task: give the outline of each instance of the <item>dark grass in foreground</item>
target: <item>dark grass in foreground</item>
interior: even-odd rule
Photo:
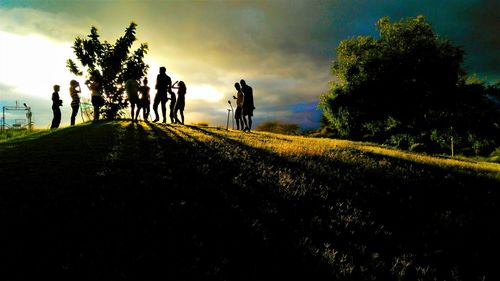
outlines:
[[[470,168],[452,164],[442,165],[412,158],[397,157],[349,144],[265,134],[228,132],[212,128],[147,124],[123,121],[72,127],[34,138],[0,144],[0,217],[2,224],[1,257],[8,262],[0,264],[0,274],[10,280],[47,276],[67,279],[124,280],[168,278],[174,280],[281,280],[288,279],[321,280],[498,280],[497,259],[489,258],[498,254],[500,247],[499,169],[494,166]]]

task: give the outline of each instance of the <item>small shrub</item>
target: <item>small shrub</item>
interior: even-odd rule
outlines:
[[[414,143],[409,147],[409,151],[416,152],[426,152],[427,150],[427,146],[423,143]]]
[[[256,129],[258,131],[264,131],[268,132],[284,134],[293,135],[298,135],[300,134],[299,125],[297,124],[291,124],[283,123],[279,121],[265,121],[257,126]]]
[[[500,147],[498,147],[488,156],[490,156],[488,160],[494,162],[500,163]]]
[[[396,135],[389,136],[391,137],[386,141],[386,144],[402,149],[409,149],[415,142],[415,137],[409,134],[396,134]]]

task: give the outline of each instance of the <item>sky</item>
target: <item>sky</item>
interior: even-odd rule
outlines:
[[[206,122],[213,126],[226,124],[228,102],[235,93],[233,84],[243,78],[253,88],[255,104],[254,124],[269,120],[300,124],[303,129],[318,128],[321,112],[317,108],[319,96],[328,90],[329,81],[335,80],[330,71],[331,63],[335,58],[335,49],[341,40],[360,35],[378,36],[374,24],[380,17],[388,16],[394,21],[423,14],[431,22],[436,33],[441,37],[449,39],[454,45],[463,47],[466,53],[465,68],[470,73],[492,82],[500,78],[500,18],[497,13],[500,9],[500,0],[381,0],[377,1],[363,0],[324,1],[308,0],[229,1],[151,0],[0,0],[0,106],[26,103],[32,108],[35,127],[48,128],[52,119],[51,103],[52,85],[61,84],[62,112],[62,126],[68,125],[70,114],[69,80],[76,78],[66,68],[66,59],[75,57],[71,48],[75,38],[88,35],[92,26],[97,27],[102,39],[112,43],[123,34],[132,20],[138,24],[137,33],[138,43],[147,42],[150,48],[145,60],[150,66],[148,78],[153,86],[160,66],[165,66],[172,81],[183,80],[187,86],[185,117],[187,123]],[[9,113],[5,119],[8,124],[24,117],[24,112]],[[89,98],[89,92],[82,86],[82,98]]]

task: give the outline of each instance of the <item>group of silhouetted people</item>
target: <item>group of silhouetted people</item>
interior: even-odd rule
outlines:
[[[170,112],[169,116],[172,124],[184,124],[184,119],[185,97],[187,90],[185,83],[182,81],[177,81],[172,84],[171,78],[167,75],[165,67],[160,67],[160,73],[158,74],[155,89],[157,90],[153,104],[153,108],[155,115],[153,122],[158,122],[160,117],[158,111],[158,106],[161,105],[162,117],[163,124],[167,122],[166,113],[166,104],[170,99]],[[128,100],[131,106],[131,117],[133,121],[137,121],[141,110],[143,111],[143,118],[147,123],[150,113],[150,89],[148,85],[148,79],[144,78],[141,86],[136,79],[129,79],[125,81],[125,89]],[[94,110],[94,120],[99,120],[100,111],[100,107],[104,105],[104,99],[102,96],[102,90],[98,82],[87,80],[85,83],[91,92],[91,100]],[[69,91],[72,100],[71,105],[72,111],[70,121],[72,127],[75,123],[77,114],[80,107],[80,95],[81,91],[79,83],[75,80],[71,80]],[[52,100],[53,120],[52,119],[51,129],[59,128],[61,120],[61,113],[60,106],[62,106],[62,101],[59,96],[60,86],[55,84],[53,88]],[[177,96],[172,90],[177,88]],[[180,119],[177,117],[180,113]]]
[[[183,81],[172,83],[171,78],[166,73],[166,67],[160,67],[160,72],[157,77],[155,88],[157,90],[153,104],[153,108],[155,115],[153,122],[158,122],[160,118],[158,111],[158,106],[161,105],[162,117],[162,122],[167,123],[166,112],[166,104],[170,99],[170,112],[169,116],[172,124],[184,124],[184,114],[185,102],[186,86]],[[137,121],[141,108],[143,111],[143,118],[147,123],[150,113],[150,97],[149,92],[150,88],[147,86],[148,82],[147,78],[144,78],[142,87],[135,79],[130,79],[126,81],[125,86],[127,96],[131,105],[131,116],[133,121]],[[172,90],[173,89],[177,89],[177,96]],[[177,113],[179,113],[181,117],[179,121]],[[134,110],[137,106],[137,111]],[[140,93],[141,97],[137,94]]]
[[[160,67],[155,86],[156,92],[153,104],[153,108],[155,115],[153,122],[157,122],[161,119],[158,110],[158,106],[161,105],[162,120],[163,124],[167,122],[166,113],[166,104],[170,99],[170,121],[174,124],[184,124],[184,119],[185,97],[187,89],[184,81],[177,81],[172,84],[171,78],[167,75],[165,67]],[[131,106],[131,117],[133,121],[137,122],[141,109],[143,112],[143,117],[144,121],[148,122],[150,111],[150,89],[148,85],[148,78],[143,78],[142,85],[135,79],[129,79],[125,81],[125,90]],[[236,99],[237,107],[235,111],[235,117],[238,130],[249,132],[252,127],[252,118],[254,109],[253,90],[243,79],[239,83],[235,83],[235,87],[238,93],[232,98]],[[100,107],[104,105],[104,99],[102,96],[102,90],[98,82],[87,80],[85,84],[91,92],[91,100],[94,112],[94,120],[99,120]],[[71,80],[69,91],[72,100],[71,105],[72,111],[70,121],[72,127],[75,123],[76,118],[80,105],[80,95],[81,91],[79,83],[75,80]],[[51,129],[59,128],[61,120],[61,111],[62,101],[59,96],[60,86],[54,85],[54,91],[52,95],[52,108],[54,116],[51,125]],[[174,93],[172,89],[177,89],[177,94]],[[180,121],[178,117],[178,112],[180,115]]]
[[[250,133],[252,126],[252,118],[254,109],[253,90],[244,80],[240,80],[240,83],[235,83],[235,87],[237,91],[237,95],[232,98],[236,99],[237,107],[235,111],[235,121],[236,119],[237,130],[242,130]]]
[[[71,101],[70,105],[72,109],[70,120],[70,124],[72,127],[75,123],[77,114],[80,107],[80,95],[81,91],[80,87],[79,82],[75,80],[71,80],[70,83],[69,94],[70,92]],[[99,111],[101,106],[104,105],[104,100],[100,91],[98,83],[87,80],[85,83],[91,92],[91,100],[94,110],[94,120],[99,120]],[[51,125],[51,130],[59,127],[61,120],[61,113],[60,106],[62,106],[62,101],[59,96],[60,86],[58,85],[54,85],[53,88],[54,91],[52,95],[52,108],[54,116]]]

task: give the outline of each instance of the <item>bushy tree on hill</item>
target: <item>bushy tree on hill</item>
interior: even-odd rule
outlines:
[[[332,71],[337,80],[332,83],[330,91],[321,97],[320,106],[323,110],[326,124],[337,137],[368,140],[387,143],[407,148],[416,143],[421,143],[441,149],[447,145],[454,134],[456,141],[463,141],[464,145],[472,145],[473,139],[482,138],[492,145],[499,142],[494,136],[499,133],[498,116],[493,104],[486,98],[489,91],[498,92],[499,87],[490,87],[479,83],[469,83],[465,72],[462,66],[464,54],[463,50],[435,34],[430,23],[422,16],[392,22],[386,17],[380,19],[376,24],[380,37],[360,36],[341,41],[336,50],[337,56],[332,65]]]
[[[79,69],[84,68],[87,77],[90,81],[98,83],[100,92],[102,91],[105,101],[103,109],[104,116],[109,119],[114,119],[120,116],[121,112],[128,104],[124,96],[124,82],[130,78],[138,80],[145,76],[149,66],[143,61],[144,57],[148,50],[148,43],[142,43],[133,53],[130,49],[136,40],[136,32],[137,24],[133,22],[126,28],[124,36],[120,37],[113,45],[106,41],[100,42],[100,36],[96,27],[92,27],[88,39],[76,37],[73,47],[74,52],[81,65],[77,65],[72,59],[67,59],[67,67],[73,74],[81,76],[85,73]]]

